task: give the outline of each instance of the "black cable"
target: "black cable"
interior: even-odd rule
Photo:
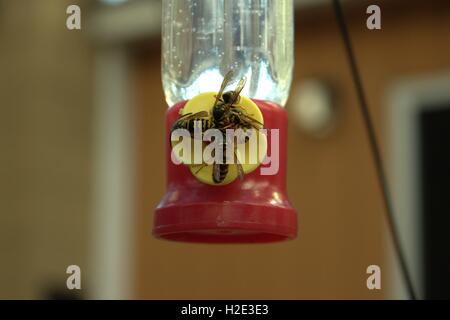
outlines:
[[[367,133],[369,140],[379,181],[381,186],[388,225],[392,239],[394,244],[394,248],[398,257],[401,269],[410,299],[415,300],[417,299],[412,282],[411,276],[408,269],[404,253],[402,250],[397,229],[393,215],[393,208],[383,163],[377,142],[374,127],[371,118],[363,87],[361,78],[358,69],[354,54],[350,37],[345,20],[341,5],[340,0],[333,0],[335,13],[345,47],[355,87],[358,97],[362,115],[367,129]]]

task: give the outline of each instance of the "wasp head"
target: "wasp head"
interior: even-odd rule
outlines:
[[[224,102],[224,103],[229,104],[233,102],[234,97],[234,93],[233,91],[229,91],[224,93],[223,92],[222,99]]]

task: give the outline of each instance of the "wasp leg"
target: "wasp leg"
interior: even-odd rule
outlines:
[[[202,166],[194,173],[197,174],[205,167],[208,166],[208,163],[206,163],[211,161],[211,158],[210,158],[206,161],[205,162],[205,163],[200,164],[196,164],[192,165],[193,167],[200,166]]]

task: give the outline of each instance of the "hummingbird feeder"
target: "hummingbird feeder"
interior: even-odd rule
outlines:
[[[295,238],[297,231],[297,214],[288,200],[286,186],[286,166],[287,114],[284,108],[291,84],[294,58],[293,0],[164,0],[162,4],[162,79],[166,100],[169,106],[166,116],[167,190],[155,212],[153,233],[156,237],[176,241],[218,243],[248,243],[273,242]]]

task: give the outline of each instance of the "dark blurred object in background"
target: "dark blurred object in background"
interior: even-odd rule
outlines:
[[[420,116],[421,138],[421,163],[422,209],[424,240],[424,255],[423,259],[425,284],[425,299],[450,299],[450,251],[447,247],[450,242],[450,125],[450,98],[447,103],[428,107]]]

